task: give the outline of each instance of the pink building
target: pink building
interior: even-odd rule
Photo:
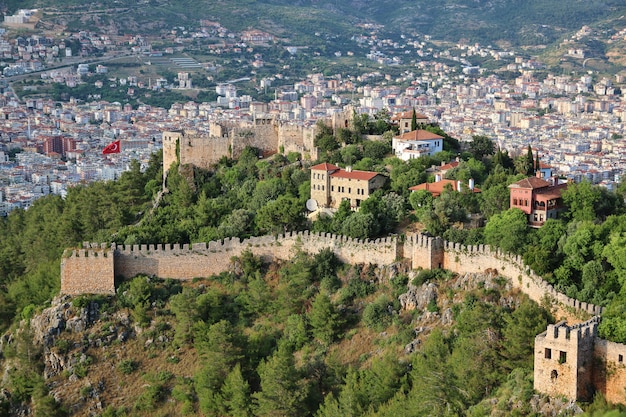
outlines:
[[[567,184],[558,184],[556,180],[550,182],[537,177],[529,177],[509,185],[510,193],[510,207],[522,210],[528,216],[528,224],[532,227],[541,227],[548,218],[557,218],[559,213],[565,209],[561,196],[562,191],[567,188]]]

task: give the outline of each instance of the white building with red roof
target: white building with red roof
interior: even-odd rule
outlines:
[[[311,167],[311,198],[317,202],[317,206],[321,208],[327,207],[332,208],[338,208],[343,200],[349,200],[352,208],[356,208],[360,207],[361,202],[365,200],[376,190],[382,187],[385,183],[387,179],[384,175],[374,172],[354,170],[350,168],[344,169],[328,163],[322,163]]]
[[[427,155],[433,155],[443,150],[443,137],[434,133],[424,130],[420,129],[405,133],[399,136],[394,137],[392,141],[392,149],[397,157],[405,161]]]

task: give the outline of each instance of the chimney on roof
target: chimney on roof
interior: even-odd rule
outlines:
[[[462,191],[462,183],[459,179],[457,182],[457,191],[460,192]]]
[[[475,183],[473,178],[470,178],[468,182],[468,188],[471,190],[469,191],[473,191],[475,187]]]
[[[437,182],[441,181],[441,176],[440,174],[436,174],[435,177],[435,182]]]
[[[348,165],[347,167],[346,165],[345,171],[348,172],[352,172],[352,166]]]
[[[442,159],[441,164],[442,167],[443,165],[444,167],[445,163]]]
[[[542,174],[541,170],[537,170],[535,174],[537,178],[541,178],[540,179],[542,178]]]

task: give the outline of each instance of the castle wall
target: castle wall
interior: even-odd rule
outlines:
[[[180,277],[185,279],[216,274],[227,270],[231,256],[239,256],[247,250],[269,262],[276,259],[288,260],[296,247],[308,253],[314,254],[325,248],[330,248],[343,263],[370,263],[380,265],[392,263],[398,259],[399,255],[410,258],[413,269],[445,268],[457,273],[480,273],[488,269],[495,270],[512,280],[512,284],[540,304],[546,296],[564,305],[594,315],[601,314],[601,308],[565,296],[559,293],[524,265],[521,257],[493,251],[486,245],[464,246],[419,234],[408,236],[400,246],[395,238],[386,238],[373,241],[367,240],[363,241],[324,233],[294,232],[276,237],[270,236],[254,237],[241,241],[237,238],[227,239],[222,242],[196,243],[192,245],[151,245],[115,246],[115,275],[131,277],[141,273],[163,277]]]
[[[312,161],[318,159],[317,150],[314,145],[314,138],[317,133],[317,129],[316,125],[308,126],[302,126],[294,124],[290,124],[282,122],[278,122],[277,126],[278,130],[278,147],[284,147],[284,153],[295,152],[301,153],[303,157],[308,154],[309,157]]]
[[[240,156],[244,149],[248,146],[258,148],[265,154],[272,154],[278,152],[278,130],[274,123],[266,123],[248,127],[238,127],[231,130],[230,137],[232,152],[232,157],[236,159]]]
[[[197,132],[192,130],[163,132],[163,164],[165,173],[175,161],[182,165],[189,164],[206,170],[225,156],[237,159],[246,147],[254,147],[259,149],[266,155],[278,153],[280,146],[284,146],[284,153],[296,152],[313,159],[317,158],[317,150],[314,146],[314,139],[316,132],[316,126],[306,127],[279,122],[268,119],[263,119],[254,124],[232,123],[211,123],[209,132]]]
[[[444,267],[444,256],[442,242],[440,238],[430,237],[420,234],[408,236],[405,242],[403,253],[410,256],[411,260],[412,269],[432,269]]]
[[[115,294],[114,275],[114,256],[112,251],[108,248],[91,248],[66,251],[61,261],[61,294],[77,295],[86,293],[101,294]]]
[[[607,341],[601,339],[597,339],[594,348],[594,354],[596,361],[594,369],[592,381],[595,389],[603,393],[608,402],[626,404],[626,345]]]
[[[350,105],[349,105],[344,107],[344,108],[341,112],[337,112],[332,114],[330,120],[330,125],[335,133],[339,128],[354,128],[354,108]]]
[[[546,297],[567,307],[586,312],[592,315],[599,315],[602,311],[602,307],[576,300],[556,291],[550,284],[544,281],[524,264],[521,256],[505,253],[498,249],[492,249],[487,245],[480,245],[466,246],[456,243],[443,241],[443,267],[457,273],[479,273],[489,269],[495,270],[502,275],[511,279],[513,287],[518,288],[536,302],[541,304]]]
[[[191,165],[206,169],[220,160],[224,156],[230,156],[230,142],[228,137],[222,136],[209,136],[194,134],[185,134],[180,140],[179,148],[180,162],[181,165]]]
[[[276,237],[270,236],[257,237],[241,240],[237,238],[227,239],[222,242],[197,243],[192,245],[136,245],[115,247],[115,275],[130,278],[139,274],[153,275],[160,277],[186,280],[198,277],[208,277],[228,270],[232,256],[241,256],[244,251],[248,251],[268,262],[276,260],[289,260],[298,249],[307,253],[315,254],[326,248],[330,248],[343,263],[371,263],[380,265],[389,264],[395,261],[397,244],[394,238],[379,239],[375,241],[364,241],[332,235],[301,232],[299,233],[290,233]]]

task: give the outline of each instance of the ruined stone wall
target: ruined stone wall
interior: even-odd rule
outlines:
[[[300,152],[305,158],[317,159],[317,150],[314,146],[314,138],[317,130],[316,126],[305,127],[293,124],[263,119],[256,124],[248,123],[211,123],[209,133],[190,130],[184,131],[169,131],[163,132],[163,164],[164,172],[168,171],[173,162],[178,162],[182,165],[189,164],[206,170],[225,156],[237,159],[247,146],[259,148],[265,156],[279,152],[280,145],[284,147],[284,152]]]
[[[232,151],[232,156],[235,160],[240,156],[243,150],[248,146],[258,148],[265,154],[272,154],[278,152],[278,131],[277,126],[273,123],[268,123],[251,126],[234,127],[230,132],[230,136]]]
[[[340,128],[347,128],[354,129],[354,106],[348,105],[340,112],[333,113],[330,119],[330,125],[334,132]]]
[[[115,294],[114,271],[114,256],[113,251],[105,246],[101,248],[89,248],[83,249],[67,250],[61,260],[61,294],[76,295],[87,293],[98,294]]]
[[[594,349],[595,363],[592,382],[594,387],[600,392],[602,392],[607,400],[612,403],[626,404],[626,345],[607,341],[600,339],[596,339]]]
[[[278,146],[284,148],[284,153],[287,154],[290,152],[298,152],[306,159],[316,160],[318,158],[317,151],[314,145],[314,139],[318,130],[316,125],[308,126],[303,126],[282,122],[277,122],[279,140],[278,141]]]

